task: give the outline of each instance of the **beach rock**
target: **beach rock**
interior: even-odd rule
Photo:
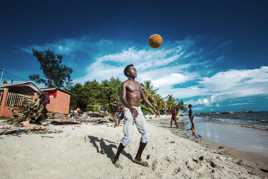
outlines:
[[[257,173],[253,170],[248,170],[248,174],[255,175]]]
[[[221,156],[216,156],[216,159],[223,161],[225,160],[225,158]]]
[[[224,151],[216,151],[218,152],[214,152],[217,154],[224,155]]]
[[[171,161],[171,160],[168,156],[164,158],[166,159],[165,160],[170,163]]]
[[[205,160],[204,159],[204,156],[200,156],[199,159],[201,161]]]
[[[146,157],[147,161],[148,160],[150,159],[150,155],[148,154]]]
[[[45,136],[41,135],[42,138],[55,138],[52,136]]]
[[[242,165],[243,164],[243,160],[237,160],[235,163],[239,165]]]
[[[173,174],[174,175],[178,174],[181,170],[181,168],[179,167],[177,168],[175,168]]]
[[[175,141],[171,141],[170,143],[175,143]]]
[[[186,161],[185,164],[187,168],[191,171],[195,170],[194,169],[194,167],[193,162],[189,161]]]
[[[217,166],[213,161],[210,161],[210,166],[214,168]]]
[[[224,147],[223,146],[219,146],[218,149],[224,149]]]
[[[192,160],[196,163],[198,163],[199,160],[196,158],[192,158]]]

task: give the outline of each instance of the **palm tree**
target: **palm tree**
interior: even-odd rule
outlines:
[[[166,103],[166,110],[169,111],[173,108],[171,107],[177,106],[176,99],[171,95],[169,95],[165,98],[167,98]]]
[[[178,110],[180,110],[185,111],[187,108],[184,103],[183,100],[177,100],[178,102],[177,101]]]
[[[163,113],[165,108],[165,103],[162,97],[158,94],[157,95],[157,90],[159,89],[154,89],[153,84],[152,86],[151,81],[145,81],[144,84],[142,84],[143,89],[146,96],[151,103],[159,112]],[[153,113],[152,109],[149,108],[144,105],[142,105],[142,108],[146,111],[152,113]]]

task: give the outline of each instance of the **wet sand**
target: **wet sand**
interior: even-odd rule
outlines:
[[[264,156],[268,156],[268,131],[261,130],[241,127],[237,125],[224,124],[220,124],[209,122],[198,122],[198,120],[196,120],[196,126],[198,133],[199,134],[204,138],[216,143],[226,145],[235,149],[245,152],[249,152],[259,154]]]
[[[216,124],[205,122],[196,123],[198,129],[198,133],[205,139],[215,143],[219,145],[224,145],[226,149],[231,154],[239,158],[242,158],[252,162],[254,162],[262,168],[268,168],[268,132],[261,130],[248,128],[244,128],[239,126],[234,126],[222,124]]]
[[[234,126],[226,124],[220,124],[208,122],[204,122],[196,121],[197,133],[203,137],[200,139],[196,139],[193,137],[191,137],[191,133],[189,129],[190,127],[187,118],[183,117],[182,119],[184,126],[179,129],[169,127],[169,118],[167,117],[159,121],[158,125],[165,128],[169,128],[175,134],[192,140],[204,146],[217,151],[222,154],[229,155],[235,158],[239,164],[243,164],[246,168],[247,166],[250,171],[260,174],[262,176],[268,177],[268,173],[261,171],[260,169],[268,170],[268,132],[266,131],[248,128],[244,128],[239,126]],[[217,150],[220,148],[222,150]]]

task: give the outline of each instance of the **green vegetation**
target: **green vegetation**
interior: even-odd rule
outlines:
[[[71,68],[64,65],[62,63],[63,56],[61,55],[56,54],[52,51],[51,50],[39,51],[35,49],[32,49],[33,55],[37,59],[40,64],[40,69],[42,70],[44,77],[42,77],[38,74],[34,74],[29,76],[30,80],[34,81],[40,84],[41,83],[48,87],[67,88],[69,88],[71,84],[71,76],[72,70]]]
[[[78,83],[71,88],[72,97],[71,104],[72,108],[80,107],[82,110],[91,111],[98,111],[101,109],[110,112],[114,111],[119,103],[119,91],[121,86],[121,82],[119,79],[111,78],[110,80],[106,80],[101,82],[97,82],[96,80],[92,81],[89,81],[83,84],[83,85]]]
[[[83,111],[97,111],[102,110],[110,112],[110,113],[116,110],[117,107],[120,103],[120,96],[121,80],[114,78],[109,79],[111,80],[105,80],[101,82],[93,81],[89,81],[83,84],[79,84],[74,85],[71,89],[72,97],[71,104],[72,108],[80,107]],[[150,81],[145,81],[142,85],[146,96],[151,103],[156,107],[161,114],[168,113],[172,106],[177,106],[178,109],[182,110],[186,109],[183,103],[183,101],[176,100],[173,96],[169,95],[166,100],[157,93],[157,89],[154,89]],[[151,109],[144,104],[142,104],[142,108],[145,113],[153,113]]]

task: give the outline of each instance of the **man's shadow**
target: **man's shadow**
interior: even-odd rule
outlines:
[[[113,148],[117,149],[116,143],[112,141],[106,140],[108,139],[102,139],[104,138],[99,139],[98,137],[92,136],[87,136],[89,140],[90,143],[96,148],[97,152],[98,153],[105,154],[112,162],[115,156],[115,153],[113,152]],[[132,155],[124,151],[121,153],[126,156],[129,160],[133,161]],[[97,144],[99,144],[100,148],[99,150],[99,148]]]

